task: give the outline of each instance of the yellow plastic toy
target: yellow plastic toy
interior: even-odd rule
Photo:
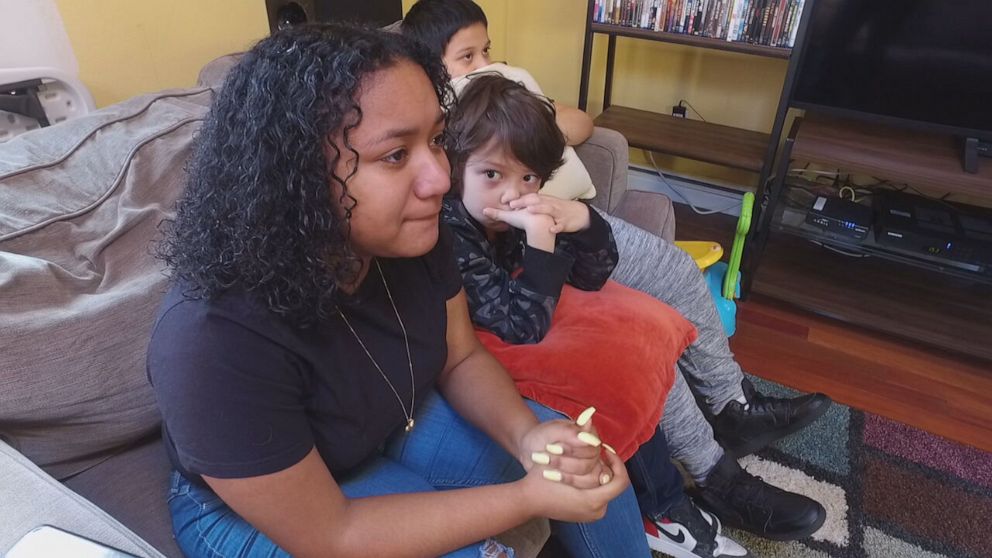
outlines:
[[[734,335],[736,328],[736,309],[735,298],[740,297],[740,275],[739,271],[744,242],[750,226],[754,201],[754,194],[749,192],[743,195],[741,210],[735,233],[735,237],[728,264],[719,261],[724,253],[720,244],[712,241],[675,241],[676,245],[690,254],[703,274],[712,295],[726,333],[728,337]]]
[[[704,270],[720,260],[723,254],[723,248],[719,243],[711,241],[675,241],[676,246],[687,252],[694,260],[700,270]]]

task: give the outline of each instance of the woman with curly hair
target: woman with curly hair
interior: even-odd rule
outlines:
[[[448,230],[437,223],[450,169],[442,147],[449,79],[438,59],[398,35],[346,27],[322,26],[280,32],[258,43],[229,74],[201,130],[175,220],[169,224],[159,252],[171,270],[173,285],[159,309],[148,352],[148,373],[163,415],[164,438],[174,469],[169,500],[176,540],[187,556],[513,556],[491,537],[539,515],[561,521],[558,535],[574,556],[647,556],[637,508],[622,462],[601,444],[590,421],[571,423],[545,407],[520,398],[505,371],[479,344],[472,329]]]

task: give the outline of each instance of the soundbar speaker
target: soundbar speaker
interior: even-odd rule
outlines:
[[[265,0],[270,32],[304,23],[325,22],[356,22],[385,26],[402,19],[402,0]]]

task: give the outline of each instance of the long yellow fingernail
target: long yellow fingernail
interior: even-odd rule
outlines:
[[[596,411],[595,407],[590,406],[581,413],[576,420],[576,424],[581,427],[586,425],[590,420],[592,416]]]
[[[546,451],[551,454],[556,455],[564,455],[564,450],[562,445],[556,443],[546,444]]]
[[[601,440],[595,434],[588,432],[579,432],[577,436],[579,440],[588,445],[593,447],[597,447],[602,444]]]
[[[601,485],[603,485],[608,484],[611,480],[611,475],[607,473],[603,473],[600,477],[600,481]]]
[[[531,460],[537,464],[546,465],[550,463],[550,457],[548,454],[541,452],[533,452],[531,455]]]
[[[542,473],[544,478],[550,481],[557,482],[562,482],[562,472],[555,470],[543,470]]]
[[[616,450],[612,447],[609,445],[605,443],[602,444],[604,448],[615,455],[617,454]]]

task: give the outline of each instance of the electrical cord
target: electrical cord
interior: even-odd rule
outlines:
[[[877,181],[871,184],[858,184],[852,180],[851,175],[842,173],[838,170],[834,171],[810,170],[805,166],[804,168],[793,168],[788,171],[789,176],[793,176],[809,181],[803,174],[811,174],[816,176],[811,182],[815,184],[822,178],[833,178],[831,186],[837,188],[837,195],[842,198],[848,197],[851,201],[856,203],[861,201],[866,197],[870,197],[876,195],[879,189],[903,192],[909,189],[926,198],[937,201],[944,201],[951,194],[947,193],[940,197],[929,196],[909,184],[895,184],[890,181],[873,177]],[[796,184],[789,184],[789,188],[798,188]],[[816,195],[829,195],[825,191]],[[946,204],[950,208],[954,208],[950,204]],[[806,187],[806,191],[812,191]]]
[[[813,240],[809,240],[812,244],[817,245],[825,249],[847,257],[859,258],[867,258],[871,256],[868,254],[860,253],[848,251],[829,245],[819,241]]]
[[[693,111],[700,119],[701,121],[706,122],[706,120],[688,101],[684,99],[679,99],[679,106],[682,106],[683,104]]]
[[[788,174],[793,175],[798,175],[800,176],[805,173],[817,175],[821,175],[833,177],[838,176],[843,173],[836,171],[808,170],[810,169],[803,167],[805,168],[794,168],[788,170]]]
[[[869,185],[861,185],[856,187],[865,189],[880,188],[888,186],[893,190],[899,192],[904,192],[908,189],[911,190],[921,197],[934,201],[940,202],[944,205],[953,210],[959,209],[950,204],[946,199],[954,193],[948,191],[939,197],[927,194],[907,183],[897,184],[893,183],[889,180],[871,176],[876,182]]]
[[[846,191],[850,192],[850,198],[852,202],[856,203],[861,200],[857,196],[854,188],[850,187],[852,186],[845,185],[838,190],[839,197],[844,198],[844,192]]]
[[[685,204],[689,206],[692,211],[700,215],[708,215],[720,213],[739,208],[741,203],[736,203],[725,208],[721,209],[701,209],[692,204],[683,194],[668,181],[653,158],[653,152],[648,150],[644,150],[648,157],[656,173],[669,189],[677,195]]]
[[[808,167],[800,168],[794,168],[787,171],[787,176],[796,176],[808,180],[810,180],[802,175],[807,174],[815,175],[811,182],[817,183],[822,179],[829,179],[831,187],[838,187],[842,181],[841,178],[842,174],[839,170],[833,171],[809,170]],[[850,175],[846,175],[843,181],[846,184],[850,182]]]
[[[816,196],[823,195],[815,189],[809,187],[797,184],[787,184],[788,190],[801,190],[806,192],[812,195]]]

